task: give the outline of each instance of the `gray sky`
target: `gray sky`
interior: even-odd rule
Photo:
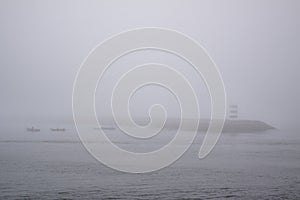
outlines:
[[[0,114],[0,119],[27,119],[42,116],[46,118],[58,116],[71,116],[72,112],[71,100],[73,81],[81,63],[91,49],[111,35],[133,28],[151,26],[175,29],[192,37],[204,46],[218,66],[222,74],[227,92],[228,102],[239,104],[241,118],[258,119],[263,120],[281,128],[299,129],[300,110],[299,99],[300,35],[300,1],[269,0],[229,1],[160,1],[29,1],[0,1],[0,89],[1,93]],[[192,79],[193,74],[181,64],[181,68]],[[168,95],[163,97],[165,102],[174,101]],[[142,100],[145,95],[137,95],[135,100]],[[165,55],[149,54],[158,59]],[[147,92],[155,92],[154,87]],[[200,88],[199,97],[203,94]],[[201,104],[205,111],[205,104]],[[142,56],[137,54],[140,60]],[[142,104],[136,104],[142,108]]]

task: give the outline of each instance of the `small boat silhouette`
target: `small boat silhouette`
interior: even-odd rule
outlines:
[[[95,127],[94,130],[101,130],[99,129],[106,130],[115,130],[116,128],[112,126],[103,126],[101,127]]]
[[[34,128],[33,126],[30,128],[25,129],[29,132],[40,132],[40,129]]]
[[[53,132],[63,132],[67,130],[64,128],[51,128],[49,129]]]

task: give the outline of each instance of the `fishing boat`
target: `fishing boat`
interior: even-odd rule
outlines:
[[[25,129],[29,132],[40,132],[40,129],[38,129],[33,126],[32,127]]]
[[[51,128],[49,129],[53,132],[64,132],[67,130],[64,128]]]
[[[100,127],[94,127],[94,130],[101,130],[99,129],[104,130],[113,130],[117,129],[113,126],[102,126]]]

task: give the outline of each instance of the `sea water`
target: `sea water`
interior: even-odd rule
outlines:
[[[252,133],[222,134],[219,141],[212,152],[204,159],[200,160],[197,156],[204,135],[199,133],[191,147],[179,160],[170,166],[158,171],[144,174],[129,174],[110,169],[99,162],[88,153],[78,138],[74,125],[62,126],[68,129],[64,132],[51,132],[48,125],[39,126],[41,132],[27,132],[26,127],[21,125],[9,126],[1,126],[0,143],[0,199],[104,199],[108,198],[115,199],[211,199],[219,198],[240,199],[300,199],[300,133],[280,130],[275,130],[264,132]],[[117,130],[107,130],[107,135],[115,140],[116,144],[125,149],[136,149],[144,152],[163,146],[170,137],[161,137],[146,145],[136,142],[131,142],[120,136],[122,132]],[[161,134],[167,135],[172,131],[164,130]]]

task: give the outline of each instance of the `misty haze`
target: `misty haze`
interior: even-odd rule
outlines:
[[[0,199],[226,199],[300,199],[300,103],[299,93],[300,39],[300,2],[296,0],[198,1],[194,0],[182,1],[139,1],[135,0],[117,1],[38,1],[34,0],[20,1],[2,0],[0,4],[0,92]],[[226,99],[226,112],[224,124],[221,117],[212,120],[212,96],[205,78],[186,60],[172,52],[150,48],[135,50],[113,61],[93,88],[85,88],[94,92],[91,106],[95,111],[95,120],[85,116],[77,117],[76,108],[80,108],[80,101],[75,98],[76,82],[86,63],[92,63],[93,52],[106,46],[99,45],[116,34],[144,27],[152,27],[177,31],[191,38],[200,44],[211,61],[216,65],[225,89]],[[134,68],[146,64],[169,66],[185,79],[194,92],[199,110],[199,117],[193,117],[197,109],[191,104],[185,107],[190,111],[185,113],[181,106],[180,95],[168,88],[156,83],[141,86],[131,93],[127,106],[131,121],[118,109],[113,112],[113,93],[122,77],[126,77]],[[131,162],[124,152],[132,152],[141,155],[151,152],[157,152],[170,143],[175,146],[161,160],[137,162]],[[125,151],[117,156],[112,152],[102,152],[107,158],[107,164],[100,160],[89,148],[99,151],[110,144]],[[144,170],[170,159],[185,146],[185,151],[173,162],[156,170]],[[199,152],[206,138],[208,144],[216,144],[205,158],[199,159]],[[219,139],[214,128],[210,139],[207,133],[212,122],[223,126]],[[123,161],[124,169],[135,169],[136,173],[128,173],[110,166],[109,162],[118,163]],[[181,140],[175,140],[180,128],[184,136]],[[135,138],[133,133],[126,133],[126,130],[140,131]],[[158,134],[154,135],[145,134],[149,130]],[[89,71],[91,79],[86,84],[97,74]],[[181,84],[179,90],[184,94],[184,88]],[[105,137],[96,137],[104,131]],[[128,43],[145,39],[137,38]],[[174,40],[174,46],[181,42]],[[120,90],[124,96],[128,92]],[[172,77],[170,72],[165,79]],[[184,99],[193,99],[186,95]],[[138,134],[150,136],[144,138]]]

